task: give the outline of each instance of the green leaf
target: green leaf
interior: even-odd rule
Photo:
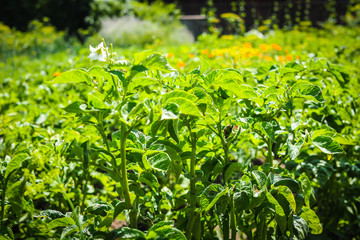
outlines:
[[[226,188],[225,189],[220,192],[221,193],[216,194],[216,195],[212,200],[207,206],[205,209],[205,212],[209,211],[217,202],[220,198],[226,194],[229,190],[230,189]]]
[[[87,105],[82,102],[78,101],[72,103],[71,104],[64,108],[63,108],[66,112],[80,114],[86,112],[87,112],[86,109]]]
[[[337,143],[332,137],[320,135],[322,136],[316,136],[316,137],[312,139],[312,143],[316,146],[323,152],[327,154],[341,154],[345,153],[343,149],[340,145],[341,144]]]
[[[135,88],[148,86],[153,85],[159,84],[159,81],[156,79],[151,78],[147,77],[139,77],[131,80],[128,86],[128,91],[130,92],[134,90]]]
[[[162,239],[162,238],[174,240],[186,240],[186,236],[179,230],[177,228],[173,227],[173,222],[166,221],[162,221],[162,222],[157,223],[150,228],[147,235],[147,239],[157,239],[158,237]]]
[[[284,234],[286,233],[287,222],[287,218],[283,209],[277,200],[268,192],[266,192],[266,196],[269,202],[274,205],[275,211],[275,217],[276,221],[278,224],[283,235]]]
[[[222,196],[228,191],[228,187],[224,189],[220,184],[212,184],[207,187],[204,190],[199,197],[199,198],[201,209],[207,211],[212,208],[215,204],[220,198]]]
[[[252,193],[248,190],[250,189],[245,189],[247,190],[242,190],[239,192],[234,193],[233,200],[234,198],[234,205],[237,213],[239,213],[244,210],[246,210],[251,206],[252,200]]]
[[[251,173],[252,175],[255,179],[257,183],[259,189],[263,188],[265,186],[266,182],[266,180],[267,178],[265,173],[261,171],[252,171]]]
[[[237,162],[232,162],[234,163],[230,163],[227,167],[225,171],[225,182],[227,182],[230,178],[234,172],[239,171],[243,168],[241,163]]]
[[[90,206],[85,209],[85,212],[96,215],[103,216],[103,217],[107,215],[107,212],[111,210],[112,208],[112,206],[110,204],[106,203],[97,203]]]
[[[260,131],[261,133],[269,138],[274,142],[276,142],[275,139],[275,135],[273,127],[273,125],[269,122],[261,121],[263,122],[256,122],[254,126],[255,129]]]
[[[291,189],[291,191],[296,192],[298,192],[300,190],[300,186],[298,182],[295,180],[291,178],[275,178],[273,184],[275,187],[280,186],[285,186]]]
[[[5,194],[8,199],[9,202],[12,207],[12,211],[14,211],[18,218],[19,216],[20,218],[23,208],[23,197],[25,190],[25,181],[17,181],[9,186],[6,190],[6,194]]]
[[[96,109],[102,110],[111,109],[111,106],[109,106],[104,102],[106,101],[101,100],[101,99],[94,95],[91,94],[89,95],[88,96],[89,105],[95,108]]]
[[[180,90],[176,90],[165,94],[161,96],[161,103],[163,104],[167,103],[169,99],[176,98],[184,98],[190,101],[195,103],[196,102],[198,98],[194,95],[184,91]]]
[[[50,83],[85,83],[89,85],[93,84],[92,83],[92,77],[84,70],[78,69],[76,70],[71,70],[63,73],[51,81]]]
[[[300,215],[301,219],[302,218],[308,223],[312,234],[321,234],[323,229],[322,224],[321,224],[319,219],[314,211],[308,207],[302,207],[303,211]]]
[[[132,62],[128,60],[124,59],[120,60],[119,60],[112,64],[111,65],[111,66],[122,67],[128,67],[132,65]]]
[[[59,211],[55,210],[47,209],[49,210],[44,210],[39,213],[39,214],[35,216],[38,217],[47,217],[51,219],[52,220],[57,218],[61,218],[66,216],[65,215]]]
[[[311,100],[319,102],[323,102],[324,100],[321,89],[316,85],[308,83],[310,82],[303,81],[299,81],[292,86],[289,92],[291,94],[289,95],[300,97],[305,97]]]
[[[71,225],[75,225],[76,224],[74,220],[70,217],[62,217],[64,218],[59,218],[55,219],[50,222],[46,224],[46,231],[59,227],[67,227]]]
[[[241,74],[238,70],[232,69],[216,69],[218,70],[214,70],[207,75],[205,81],[205,86],[209,88],[210,86],[218,84],[222,82],[227,82],[230,84],[236,84],[238,85],[235,86],[239,86],[238,84],[244,82],[243,81],[243,78]]]
[[[164,152],[160,152],[155,154],[150,157],[147,157],[147,160],[151,166],[153,168],[160,171],[167,171],[170,165],[171,161],[171,160],[168,154]]]
[[[149,172],[142,172],[138,180],[138,181],[146,184],[155,192],[157,192],[159,187],[159,183],[155,175]]]
[[[178,144],[180,140],[179,141],[178,125],[178,120],[169,120],[168,123],[168,131],[172,139],[174,139]]]
[[[24,153],[19,153],[21,154],[16,155],[11,159],[7,165],[4,178],[5,177],[6,178],[12,173],[16,170],[20,168],[23,161],[28,158],[28,154]]]
[[[314,138],[318,136],[327,136],[333,138],[333,140],[334,140],[340,144],[347,145],[353,145],[355,144],[344,136],[336,132],[330,131],[326,129],[320,129],[322,130],[317,130],[312,133],[312,138]]]
[[[121,240],[140,239],[145,239],[145,234],[139,230],[131,228],[125,227],[123,227],[112,231],[107,235],[105,239],[110,240],[114,240],[116,239]]]
[[[289,156],[290,160],[294,160],[299,156],[302,145],[303,147],[304,142],[304,141],[305,140],[301,139],[297,142],[294,144],[293,145],[289,139],[288,138],[287,143],[289,151]]]
[[[305,240],[308,234],[309,230],[309,226],[307,222],[303,219],[297,216],[294,216],[293,219],[293,227],[294,231],[293,235],[291,239],[294,240]]]
[[[293,210],[294,214],[296,211],[296,203],[295,198],[291,190],[286,186],[282,186],[284,185],[280,186],[276,188],[279,192],[281,194],[284,196]]]
[[[174,71],[176,70],[172,67],[170,65],[168,62],[166,57],[165,56],[158,53],[153,53],[155,54],[152,54],[142,61],[141,62],[142,65],[149,69],[154,70],[158,70],[165,73]]]
[[[215,70],[213,71],[206,77],[205,82],[205,87],[208,88],[213,87],[211,86],[216,87],[217,91],[220,88],[224,89],[234,94],[240,99],[247,99],[257,97],[257,95],[252,87],[245,85],[241,85],[242,82],[243,84],[243,79],[241,74],[238,70],[232,69],[222,69],[220,70]]]
[[[173,103],[168,103],[164,108],[163,106],[162,111],[161,120],[168,119],[177,119],[179,116],[179,106],[177,104]]]
[[[202,115],[200,111],[194,103],[187,99],[183,98],[171,98],[171,99],[167,101],[178,105],[179,106],[180,114],[189,115],[193,116],[202,117]]]
[[[310,181],[305,173],[303,173],[298,180],[300,181],[304,196],[305,200],[305,203],[307,207],[310,207],[310,201],[312,190],[312,189]]]
[[[60,240],[62,240],[66,238],[66,236],[67,236],[73,233],[78,231],[79,229],[77,225],[71,225],[67,227],[63,229],[63,230],[61,234]]]
[[[112,205],[116,205],[114,207],[114,213],[113,220],[115,220],[118,215],[126,209],[127,209],[127,205],[126,202],[122,201],[119,201],[116,203]]]

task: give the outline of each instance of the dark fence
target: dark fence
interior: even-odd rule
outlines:
[[[254,27],[259,22],[266,19],[273,19],[281,27],[291,25],[303,21],[310,21],[313,26],[319,26],[320,23],[332,18],[335,23],[343,24],[343,17],[345,14],[350,1],[351,0],[238,0],[234,1],[228,0],[212,0],[213,8],[216,9],[216,14],[218,17],[221,13],[232,12],[238,14],[245,20],[245,24],[247,29]],[[208,6],[208,0],[181,0],[177,1],[165,0],[166,3],[177,2],[184,15],[190,15],[201,14],[206,6]]]

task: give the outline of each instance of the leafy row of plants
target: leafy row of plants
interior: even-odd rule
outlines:
[[[324,103],[346,96],[330,92],[333,86],[346,86],[350,80],[340,66],[331,64],[322,59],[312,59],[305,62],[291,62],[283,66],[275,64],[261,67],[254,73],[232,69],[212,69],[203,59],[199,67],[186,74],[180,74],[170,66],[163,55],[149,51],[136,54],[132,60],[115,60],[113,52],[108,50],[104,44],[94,49],[91,57],[106,61],[107,65],[69,71],[61,74],[51,82],[59,92],[77,100],[70,103],[59,94],[68,116],[57,125],[64,136],[35,136],[43,147],[36,149],[27,149],[20,145],[16,146],[16,154],[6,158],[2,165],[2,222],[8,222],[15,213],[20,223],[29,217],[26,234],[34,237],[127,239],[131,238],[208,239],[235,239],[237,235],[260,239],[269,237],[303,239],[310,234],[319,234],[323,230],[320,221],[313,209],[320,210],[314,197],[327,198],[320,189],[337,182],[332,163],[341,163],[350,176],[346,184],[356,186],[358,167],[351,162],[357,153],[351,126],[338,126],[336,120],[331,121],[333,108],[338,106]],[[35,152],[42,156],[49,156],[52,163],[42,163],[44,168],[50,164],[48,183],[51,191],[37,199],[52,197],[56,202],[42,211],[35,210],[33,199],[25,194],[26,184],[37,181],[31,173],[40,164],[34,164]],[[350,100],[346,105],[350,115],[357,113],[356,100]],[[128,226],[108,231],[117,218]],[[76,93],[65,84],[81,83]],[[1,231],[11,238],[12,228],[4,227]],[[347,138],[338,133],[345,128],[349,128]],[[357,198],[353,197],[353,211],[357,211]],[[37,194],[43,190],[29,186]],[[60,163],[61,173],[55,166]]]
[[[203,36],[196,45],[177,48],[162,48],[172,66],[178,66],[179,72],[169,65],[165,56],[151,51],[134,54],[138,49],[116,50],[132,60],[115,60],[114,52],[103,45],[93,49],[92,57],[101,60],[95,66],[86,59],[88,49],[81,49],[78,56],[71,56],[71,51],[42,55],[40,59],[33,59],[31,51],[21,56],[12,55],[0,62],[1,93],[0,104],[1,212],[1,238],[39,239],[58,238],[68,239],[89,238],[194,238],[235,238],[235,232],[242,238],[278,238],[355,239],[359,234],[359,162],[359,122],[357,117],[359,106],[359,85],[357,27],[353,29],[329,25],[323,30],[294,31],[231,37]],[[258,56],[245,57],[242,50],[259,53],[262,43],[271,48],[265,53],[274,59],[265,61]],[[279,56],[292,55],[293,60],[279,61]],[[234,54],[233,49],[239,49],[239,57]],[[71,68],[79,69],[60,73]]]

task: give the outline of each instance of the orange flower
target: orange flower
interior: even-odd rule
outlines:
[[[57,77],[61,75],[61,73],[60,72],[56,72],[52,75],[55,77]]]
[[[168,52],[167,57],[170,58],[174,57],[174,54],[173,53],[169,53]]]
[[[278,61],[283,62],[285,61],[285,57],[283,56],[278,56]]]
[[[286,55],[285,59],[286,57],[286,60],[291,61],[293,60],[293,56],[289,55]]]
[[[300,59],[300,56],[298,55],[296,55],[296,59]]]
[[[209,56],[209,58],[214,58],[214,54],[212,53],[210,53]]]
[[[243,45],[244,48],[252,48],[252,44],[248,42],[245,42]]]
[[[274,50],[281,51],[282,49],[283,48],[279,45],[275,43],[272,43],[271,46]]]
[[[268,51],[268,45],[264,44],[260,44],[259,49],[260,47],[261,51],[266,52]]]
[[[182,68],[186,66],[186,63],[182,61],[179,61],[177,64],[178,68]]]
[[[201,54],[205,55],[209,54],[209,51],[207,49],[203,49],[202,51],[201,49]]]
[[[192,53],[189,53],[189,58],[194,58],[196,56]]]
[[[272,61],[275,60],[271,57],[267,55],[264,55],[263,58],[268,61]]]

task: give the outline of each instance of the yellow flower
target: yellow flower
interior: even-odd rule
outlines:
[[[168,52],[167,57],[170,58],[174,57],[174,54],[173,53],[169,53]]]
[[[196,56],[192,53],[189,53],[189,58],[194,58]]]
[[[225,40],[233,40],[234,38],[234,36],[232,35],[222,35],[220,38],[220,39]]]

